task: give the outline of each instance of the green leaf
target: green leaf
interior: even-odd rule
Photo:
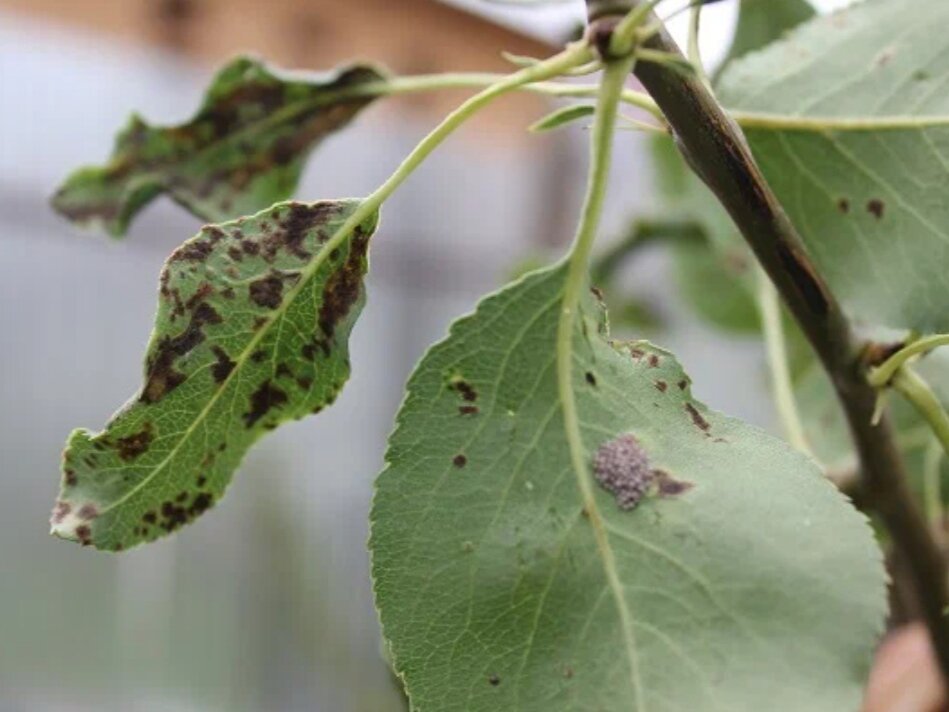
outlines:
[[[723,68],[736,59],[766,46],[794,27],[810,19],[817,13],[807,0],[741,0],[737,25],[730,49],[722,64]]]
[[[541,133],[556,129],[568,124],[593,115],[596,108],[592,105],[572,105],[560,108],[550,113],[533,124],[529,127],[529,131],[533,133]]]
[[[188,123],[167,127],[152,127],[135,114],[118,136],[110,161],[101,167],[84,167],[73,173],[55,194],[51,204],[60,213],[78,224],[100,227],[117,236],[124,234],[132,217],[159,194],[166,193],[197,216],[209,222],[219,222],[258,211],[293,194],[308,153],[332,132],[342,128],[374,98],[364,88],[386,80],[379,70],[369,65],[354,65],[326,75],[306,78],[278,74],[256,59],[240,56],[217,73],[196,115]]]
[[[949,51],[944,41],[949,5],[941,0],[869,0],[840,12],[808,22],[785,39],[732,65],[723,76],[718,93],[725,104],[736,111],[758,161],[803,238],[814,261],[851,314],[862,321],[900,329],[913,328],[925,333],[949,331],[945,266],[949,253],[949,203],[944,199],[949,170],[949,94],[943,90]]]
[[[376,599],[397,672],[403,679],[415,710],[468,710],[799,710],[836,712],[858,708],[873,645],[882,628],[886,595],[880,556],[865,521],[804,456],[757,429],[712,412],[692,398],[688,378],[671,355],[644,343],[615,343],[606,338],[604,316],[590,297],[581,307],[574,333],[574,385],[582,439],[591,468],[621,496],[593,484],[595,507],[584,509],[565,439],[564,417],[556,382],[554,349],[565,269],[562,265],[530,276],[483,301],[474,314],[456,322],[446,340],[432,348],[412,376],[373,501],[371,544]]]
[[[694,221],[705,235],[705,241],[676,241],[673,246],[677,284],[685,301],[698,316],[720,329],[741,333],[759,333],[760,319],[754,296],[755,285],[751,268],[754,259],[728,214],[711,192],[688,168],[669,137],[662,136],[653,138],[651,144],[653,161],[665,213],[677,218]]]
[[[156,326],[147,351],[143,387],[98,434],[79,429],[71,434],[63,459],[63,485],[52,518],[52,534],[107,550],[119,550],[163,536],[202,513],[222,496],[245,452],[262,435],[287,420],[302,418],[331,404],[349,376],[348,336],[363,304],[368,241],[377,224],[375,214],[350,234],[336,233],[359,204],[357,200],[281,204],[254,216],[206,228],[171,254],[162,273]]]
[[[755,301],[755,286],[750,267],[754,259],[726,211],[708,189],[688,168],[669,137],[655,137],[652,142],[653,161],[666,214],[693,221],[702,228],[708,239],[706,243],[676,243],[673,248],[676,278],[683,298],[698,316],[718,328],[737,333],[759,333],[760,318]],[[737,57],[766,45],[814,14],[813,8],[804,0],[742,0],[737,27],[731,48],[723,66]]]

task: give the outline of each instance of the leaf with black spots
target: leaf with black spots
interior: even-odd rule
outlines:
[[[729,65],[716,91],[741,125],[759,166],[803,239],[811,259],[851,317],[866,324],[928,333],[949,331],[945,261],[949,258],[949,205],[944,196],[949,175],[949,94],[944,89],[949,72],[949,46],[945,41],[949,4],[942,0],[867,0],[807,22],[780,40]]]
[[[429,351],[411,378],[373,499],[371,546],[376,600],[393,662],[415,709],[450,711],[668,710],[720,712],[767,709],[836,712],[858,708],[873,649],[886,612],[885,578],[880,555],[866,522],[806,457],[760,430],[706,409],[692,397],[688,378],[672,355],[648,344],[612,342],[606,333],[605,317],[591,296],[579,308],[573,332],[571,382],[586,469],[578,473],[571,460],[553,348],[560,318],[565,271],[562,265],[534,274],[484,300],[473,314],[453,324],[448,337]],[[478,413],[462,416],[458,408],[477,404]]]
[[[115,416],[102,432],[73,431],[64,454],[62,489],[52,515],[52,534],[107,550],[119,550],[163,536],[200,515],[221,497],[246,451],[258,438],[287,420],[302,418],[331,404],[349,377],[348,335],[363,305],[368,242],[377,222],[374,214],[354,230],[340,231],[359,204],[357,200],[281,204],[250,217],[206,228],[171,254],[162,272],[155,329],[147,350],[143,387]]]
[[[110,161],[102,166],[81,168],[71,175],[52,198],[53,207],[67,218],[82,225],[102,227],[114,236],[123,235],[135,213],[163,192],[197,216],[209,222],[220,222],[259,211],[292,195],[309,152],[333,132],[343,127],[376,96],[366,88],[387,81],[380,69],[367,65],[354,65],[323,75],[278,74],[254,58],[238,57],[220,70],[214,79],[199,110],[188,123],[167,127],[152,127],[135,114],[119,134]]]

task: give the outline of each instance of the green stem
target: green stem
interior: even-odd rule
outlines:
[[[942,523],[944,516],[942,503],[941,482],[941,465],[944,454],[945,454],[938,439],[932,436],[925,453],[923,468],[923,496],[926,515],[933,528],[936,535],[941,537]]]
[[[690,61],[695,65],[697,69],[702,67],[702,62],[699,42],[702,5],[693,5],[690,10],[687,55]]]
[[[570,69],[593,60],[594,54],[586,43],[577,43],[551,58],[504,77],[469,99],[452,112],[430,133],[420,142],[383,184],[363,200],[361,204],[328,241],[325,247],[330,250],[345,239],[359,225],[373,214],[442,142],[463,123],[485,106],[502,95],[530,84],[559,76]],[[406,88],[405,82],[410,78],[403,78],[402,91],[415,91],[423,88],[434,88],[436,79],[450,80],[453,75],[434,75],[430,77],[414,77],[411,89]],[[447,82],[438,86],[450,86]],[[398,83],[389,86],[399,87]]]
[[[767,356],[776,408],[786,436],[791,445],[812,457],[813,453],[807,440],[794,395],[792,381],[788,364],[785,338],[779,299],[779,295],[767,275],[761,269],[757,270],[759,287],[757,295],[757,303],[761,317]]]
[[[695,70],[709,88],[711,84],[706,73],[702,59],[699,42],[700,37],[701,17],[703,6],[702,4],[693,4],[690,10],[688,42],[688,57]]]
[[[949,453],[949,416],[928,384],[909,367],[904,365],[894,376],[891,381],[893,388],[902,394],[914,407],[921,416],[926,420],[945,452]]]
[[[924,354],[940,346],[949,345],[949,335],[942,334],[925,337],[912,342],[891,356],[879,366],[871,370],[868,376],[869,383],[876,388],[884,387],[890,382],[901,368],[913,357]]]
[[[650,0],[631,9],[619,22],[613,30],[609,46],[610,52],[617,56],[624,56],[633,50],[637,42],[637,34],[643,22],[662,0]]]
[[[624,587],[618,576],[616,563],[604,524],[596,505],[587,454],[582,441],[573,382],[573,344],[581,297],[588,284],[589,258],[599,224],[606,192],[610,166],[610,159],[619,105],[625,80],[632,68],[634,59],[628,58],[606,64],[591,134],[591,157],[587,191],[576,236],[567,258],[567,275],[565,279],[556,343],[556,356],[558,391],[563,411],[565,434],[586,517],[591,525],[607,579],[621,622],[635,700],[634,709],[644,709],[638,659],[630,613]]]
[[[371,82],[348,89],[340,90],[341,94],[356,97],[393,95],[447,89],[492,86],[510,75],[487,73],[447,73],[440,74],[393,77],[385,81]],[[519,90],[549,96],[568,98],[590,98],[598,96],[599,85],[534,80],[515,88]],[[630,89],[623,89],[619,99],[624,103],[644,110],[658,118],[662,116],[655,103],[647,94]],[[536,68],[538,64],[527,68]]]

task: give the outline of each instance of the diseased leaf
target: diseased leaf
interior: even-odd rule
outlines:
[[[81,429],[72,433],[63,457],[63,485],[52,516],[52,533],[106,550],[119,550],[166,535],[213,505],[222,495],[245,452],[262,435],[287,420],[301,418],[331,404],[349,376],[348,336],[363,304],[368,241],[377,224],[375,215],[331,250],[324,245],[360,203],[352,200],[281,204],[253,216],[206,228],[171,254],[162,273],[156,325],[147,352],[143,387],[97,435]]]
[[[730,66],[721,79],[718,96],[738,115],[759,164],[800,232],[815,263],[851,314],[866,323],[928,332],[949,330],[946,269],[949,258],[949,204],[944,193],[949,175],[949,93],[943,90],[949,71],[949,48],[944,37],[949,18],[949,4],[941,0],[867,0],[837,13],[808,22],[785,39]]]
[[[412,377],[373,502],[371,545],[376,600],[397,673],[403,678],[415,710],[667,710],[672,711],[799,710],[835,712],[858,709],[871,652],[886,612],[883,568],[868,526],[807,458],[759,430],[707,410],[692,397],[688,378],[670,354],[643,343],[615,343],[607,338],[604,315],[590,297],[582,304],[574,335],[574,385],[578,414],[595,506],[584,508],[565,439],[564,412],[558,396],[554,349],[565,269],[562,265],[532,275],[485,300],[427,354]]]
[[[135,114],[117,138],[111,159],[104,166],[81,168],[71,175],[53,197],[54,209],[77,224],[101,227],[116,236],[124,234],[132,217],[155,197],[164,192],[203,220],[218,222],[259,211],[292,195],[308,153],[328,135],[344,126],[374,98],[360,88],[386,80],[382,72],[369,65],[355,65],[321,76],[281,75],[254,58],[238,57],[217,73],[196,115],[187,123],[169,127],[152,127]]]

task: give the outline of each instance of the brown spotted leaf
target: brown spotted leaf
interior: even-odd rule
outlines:
[[[931,333],[949,331],[947,262],[949,258],[949,201],[945,200],[949,171],[949,45],[946,41],[949,5],[945,0],[867,0],[802,24],[783,39],[728,65],[716,92],[741,125],[761,169],[799,231],[812,260],[851,316],[867,324]]]
[[[219,71],[194,117],[185,124],[167,127],[152,127],[135,114],[119,134],[110,161],[101,167],[84,167],[71,175],[53,197],[52,206],[69,220],[85,225],[102,227],[115,236],[123,235],[135,214],[160,193],[166,193],[197,216],[210,222],[219,222],[256,212],[292,195],[308,153],[328,135],[346,125],[375,95],[367,88],[385,81],[383,73],[369,65],[354,65],[323,76],[304,77],[277,74],[255,58],[239,57]]]
[[[758,429],[706,409],[692,396],[690,381],[672,355],[648,344],[611,342],[601,312],[591,298],[582,305],[572,339],[572,387],[577,412],[571,416],[559,396],[554,349],[566,267],[561,265],[529,276],[485,300],[424,357],[410,381],[373,502],[371,545],[375,595],[395,669],[404,682],[414,710],[556,712],[563,710],[718,712],[749,710],[832,712],[858,709],[873,647],[885,614],[885,578],[880,555],[865,520],[803,455]],[[574,468],[564,425],[573,416],[581,435],[583,468]]]
[[[360,203],[352,200],[311,203],[284,203],[253,216],[206,228],[171,254],[162,273],[156,326],[147,351],[143,386],[99,434],[77,429],[70,437],[64,456],[62,489],[52,515],[52,533],[106,550],[119,550],[160,537],[185,524],[213,505],[222,495],[247,449],[262,435],[287,420],[302,418],[331,404],[349,376],[348,337],[363,304],[368,242],[377,222],[374,214],[348,235],[338,231]]]

